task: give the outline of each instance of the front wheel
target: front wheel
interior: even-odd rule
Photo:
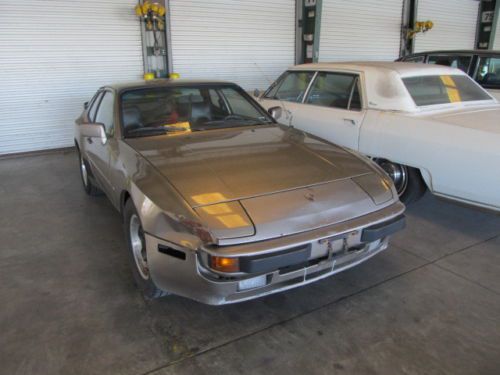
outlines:
[[[424,195],[427,188],[423,180],[419,170],[408,166],[392,162],[386,159],[375,158],[374,161],[387,173],[394,183],[396,190],[401,201],[407,205],[420,199]]]
[[[124,208],[124,231],[128,249],[129,259],[135,282],[145,297],[150,299],[157,298],[167,295],[168,293],[158,288],[154,283],[151,277],[146,249],[146,241],[141,222],[134,205],[132,199],[128,199]]]
[[[90,174],[91,174],[90,167],[88,163],[84,158],[80,151],[78,149],[79,166],[80,174],[84,190],[88,195],[95,196],[101,195],[102,191],[96,186],[94,184],[91,179]]]

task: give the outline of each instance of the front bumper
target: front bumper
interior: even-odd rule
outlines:
[[[403,205],[398,202],[384,209],[361,218],[304,233],[271,240],[237,246],[203,248],[196,252],[168,242],[150,235],[146,235],[147,252],[151,275],[156,285],[161,289],[208,304],[215,305],[233,303],[248,300],[311,283],[352,267],[368,259],[387,248],[390,235],[404,227]],[[209,269],[207,260],[209,255],[216,256],[234,256],[243,259],[258,260],[253,263],[254,268],[247,268],[252,272],[233,274],[222,274]],[[294,249],[303,249],[308,246],[307,260],[295,257],[296,264],[284,264],[283,259],[295,259],[287,255],[293,253]],[[243,285],[252,285],[251,279],[260,279],[258,287],[249,287]],[[268,258],[277,262],[270,270]],[[258,256],[266,257],[263,261]],[[285,254],[284,258],[279,254]]]

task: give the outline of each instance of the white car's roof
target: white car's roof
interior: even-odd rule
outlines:
[[[453,74],[466,75],[464,72],[458,69],[441,65],[417,63],[403,62],[368,61],[353,61],[351,62],[336,62],[314,63],[298,65],[291,68],[290,70],[322,70],[326,71],[333,70],[347,70],[365,72],[384,74],[388,72],[393,72],[403,77],[419,75],[448,75]]]
[[[398,62],[360,61],[354,61],[352,62],[342,62],[320,63],[305,64],[294,66],[288,70],[309,71],[332,71],[349,72],[362,74],[365,88],[364,92],[365,98],[364,97],[365,105],[369,108],[381,110],[396,111],[414,112],[419,110],[415,103],[408,92],[401,78],[416,76],[435,75],[463,75],[469,77],[464,72],[458,69],[444,66],[418,63]]]

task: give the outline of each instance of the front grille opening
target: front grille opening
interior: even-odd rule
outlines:
[[[322,257],[309,260],[309,261],[298,264],[288,266],[280,268],[279,270],[279,274],[282,275],[288,274],[288,273],[292,272],[318,264],[323,261],[328,259],[328,255]]]

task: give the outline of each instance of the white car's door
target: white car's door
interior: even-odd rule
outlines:
[[[270,87],[263,96],[259,99],[259,103],[267,109],[278,106],[283,108],[283,114],[277,121],[285,125],[290,125],[293,114],[297,109],[297,107],[303,100],[307,90],[315,74],[315,71],[287,71],[274,83]]]
[[[308,91],[306,98],[301,104],[296,104],[292,112],[291,125],[306,131],[337,144],[356,150],[358,149],[358,144],[360,128],[366,113],[362,104],[360,78],[357,74],[338,72],[318,72]]]

